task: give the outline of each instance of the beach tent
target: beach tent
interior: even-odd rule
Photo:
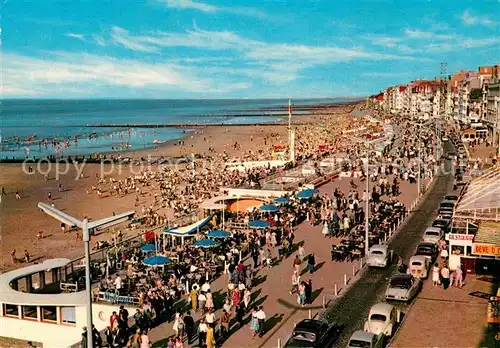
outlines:
[[[200,240],[194,243],[195,247],[202,248],[212,248],[218,246],[219,244],[215,241],[211,239],[203,239],[205,240]]]
[[[142,245],[140,249],[141,251],[146,253],[151,252],[155,252],[156,250],[157,249],[155,244],[144,244],[146,245]]]
[[[270,227],[270,223],[268,221],[262,220],[253,220],[248,223],[248,226],[252,228],[259,229],[263,229],[268,228]]]
[[[207,236],[210,238],[227,238],[231,236],[231,235],[229,232],[221,230],[216,230],[208,233]]]
[[[152,267],[161,266],[163,266],[171,262],[172,260],[169,258],[165,256],[159,255],[155,255],[157,256],[154,256],[147,258],[143,261],[144,265]]]
[[[209,216],[207,217],[187,226],[171,228],[170,229],[164,228],[163,234],[177,237],[181,237],[182,243],[184,245],[184,238],[189,237],[193,237],[200,229],[204,227],[209,223],[213,216]]]
[[[278,211],[278,207],[276,205],[270,204],[266,204],[268,205],[263,205],[259,208],[261,212],[274,212]]]
[[[275,198],[274,201],[277,204],[285,204],[289,202],[289,199],[286,197],[277,197],[279,198]]]
[[[311,198],[314,194],[318,192],[316,189],[305,189],[301,191],[297,194],[297,196],[298,198],[303,199],[307,199]]]

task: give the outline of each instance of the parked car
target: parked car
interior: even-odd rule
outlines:
[[[416,278],[425,279],[428,277],[429,265],[429,261],[425,256],[419,255],[415,255],[417,256],[412,256],[409,261],[407,270],[407,274],[409,274]]]
[[[417,246],[417,247],[414,254],[416,256],[423,256],[427,258],[429,262],[429,263],[433,263],[436,260],[438,252],[437,246],[435,243],[423,242]]]
[[[304,319],[295,326],[293,330],[292,335],[283,348],[315,348],[332,347],[336,342],[339,336],[340,328],[337,324],[330,324],[324,321],[311,319]]]
[[[388,286],[386,290],[385,296],[387,301],[402,301],[409,302],[416,296],[418,292],[421,288],[422,284],[420,279],[408,274],[397,274],[392,277]]]
[[[455,207],[455,201],[447,200],[442,200],[444,201],[440,202],[439,208],[447,208],[453,210]]]
[[[384,268],[392,262],[393,258],[393,251],[389,249],[387,245],[383,244],[373,245],[370,249],[368,257],[366,262],[369,267],[380,267]]]
[[[352,335],[346,348],[382,348],[383,346],[384,339],[383,335],[376,335],[372,333],[364,331],[355,331]]]
[[[396,308],[392,305],[387,303],[378,303],[371,307],[369,312],[368,317],[364,325],[364,331],[372,333],[378,335],[382,334],[386,336],[391,337],[395,331],[397,324],[398,320],[398,316]]]
[[[445,233],[447,232],[450,221],[451,220],[441,219],[437,219],[433,221],[432,226],[433,227],[438,227],[442,229]]]
[[[443,231],[438,227],[428,227],[424,232],[422,240],[423,242],[436,243],[443,237]]]
[[[453,194],[449,194],[444,197],[445,200],[450,201],[454,201],[454,202],[458,201],[458,196]]]

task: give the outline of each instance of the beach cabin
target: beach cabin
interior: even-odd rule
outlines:
[[[87,318],[86,309],[87,299],[85,289],[76,283],[68,283],[73,272],[83,271],[84,266],[74,264],[68,259],[59,258],[47,260],[41,263],[14,270],[0,275],[0,336],[19,340],[36,342],[41,344],[45,347],[69,347],[78,343],[81,339],[82,328],[87,326]],[[100,331],[105,329],[109,324],[109,319],[113,311],[118,311],[118,305],[105,302],[93,302],[92,307],[93,324]],[[131,314],[135,311],[133,304],[122,303]]]

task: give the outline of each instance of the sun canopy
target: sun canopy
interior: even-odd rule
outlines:
[[[231,236],[231,235],[229,232],[221,230],[217,230],[209,232],[207,236],[210,238],[227,238]]]
[[[285,204],[289,202],[289,199],[286,197],[277,197],[279,198],[275,198],[274,201],[277,204]]]
[[[152,244],[144,244],[146,245],[142,245],[140,249],[141,249],[142,252],[152,252],[156,251],[156,245]]]
[[[171,262],[173,260],[165,256],[157,255],[145,259],[143,263],[144,263],[144,265],[153,267],[156,266],[162,266],[167,264]]]
[[[203,239],[205,240],[200,240],[195,243],[195,247],[204,248],[212,248],[218,246],[218,243],[215,241],[211,239]]]
[[[316,189],[305,189],[301,191],[297,194],[297,196],[298,198],[303,199],[307,199],[311,198],[314,194],[318,192]]]
[[[274,212],[278,211],[278,207],[276,205],[270,204],[266,204],[268,205],[263,205],[259,208],[261,212]]]
[[[465,193],[460,200],[456,209],[456,212],[476,211],[487,210],[498,210],[500,207],[500,167],[494,167],[489,170],[479,177],[472,179],[468,185]]]
[[[248,224],[249,227],[259,229],[269,228],[270,227],[270,223],[268,221],[262,220],[253,220],[255,221],[250,221]]]
[[[163,233],[180,237],[188,236],[194,234],[200,229],[202,228],[209,223],[213,216],[209,216],[192,224],[186,226],[168,229],[164,229]]]

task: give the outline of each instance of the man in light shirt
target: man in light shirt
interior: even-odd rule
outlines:
[[[264,326],[266,318],[266,315],[264,311],[262,306],[260,306],[258,311],[257,311],[255,315],[259,322],[259,337],[261,337],[263,336],[265,331]]]
[[[201,291],[205,293],[209,291],[210,289],[210,283],[208,282],[206,282],[202,285],[201,290]]]
[[[123,288],[122,281],[122,280],[120,276],[118,275],[115,280],[114,283],[116,291],[121,294],[122,286]]]

